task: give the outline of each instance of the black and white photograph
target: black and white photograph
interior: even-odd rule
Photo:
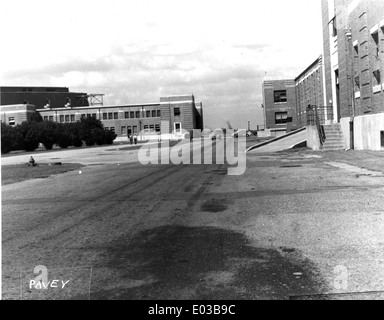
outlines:
[[[384,75],[384,0],[65,0],[3,0],[0,5],[1,220],[1,300],[113,300],[136,301],[138,318],[236,317],[244,319],[245,306],[258,301],[307,300],[384,300]]]

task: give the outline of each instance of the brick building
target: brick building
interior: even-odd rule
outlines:
[[[324,75],[325,81],[325,99],[333,108],[334,122],[340,122],[347,147],[361,149],[381,150],[384,146],[384,81],[381,75],[384,71],[384,1],[380,0],[322,0],[323,38],[324,49],[323,50],[325,71]]]
[[[294,79],[265,78],[263,82],[263,100],[265,124],[266,129],[270,131],[272,135],[284,134],[289,131],[306,126],[307,116],[307,109],[308,105],[324,106],[323,73],[323,61],[321,56],[310,65]]]
[[[26,88],[33,90],[24,91],[25,87],[14,88],[10,87],[2,87],[2,96],[7,97],[1,100],[1,121],[12,126],[31,119],[36,114],[40,115],[44,121],[51,121],[63,123],[75,122],[86,117],[95,117],[103,123],[104,127],[114,131],[117,135],[122,137],[128,134],[142,131],[160,134],[164,137],[171,133],[182,134],[183,130],[203,129],[203,111],[201,102],[195,103],[194,95],[185,95],[161,97],[159,103],[152,103],[121,105],[106,105],[100,100],[94,105],[88,101],[95,96],[82,93],[70,93],[67,88]],[[70,103],[75,100],[75,104]]]

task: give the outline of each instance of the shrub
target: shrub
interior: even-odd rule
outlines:
[[[42,143],[47,150],[51,150],[54,144],[56,144],[59,130],[58,131],[59,124],[51,121],[44,121],[38,123],[39,135],[40,142]]]
[[[71,124],[59,124],[58,128],[57,139],[57,145],[61,148],[65,149],[72,145],[73,145],[73,141],[71,129]],[[81,144],[83,143],[80,140]]]
[[[14,150],[15,144],[15,131],[13,127],[8,125],[4,123],[1,123],[1,153],[8,153],[13,150]]]
[[[113,141],[116,139],[117,135],[113,132],[109,130],[105,130],[104,133],[104,139],[103,143],[106,144],[113,144]]]

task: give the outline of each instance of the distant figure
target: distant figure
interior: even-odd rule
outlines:
[[[136,146],[137,142],[137,136],[135,133],[133,139],[134,139],[134,143]]]
[[[31,155],[31,157],[29,161],[28,166],[34,166],[32,167],[36,166],[36,164],[34,159]]]
[[[133,136],[131,133],[129,136],[130,143],[132,146],[133,142]]]
[[[190,135],[190,140],[192,143],[193,137],[193,130],[190,130],[189,137]]]

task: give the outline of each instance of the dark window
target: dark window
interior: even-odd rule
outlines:
[[[110,131],[115,132],[115,127],[110,127]]]
[[[85,114],[81,114],[81,119],[84,119],[86,115]]]
[[[135,118],[135,114],[132,110],[130,113],[130,118]]]
[[[147,118],[151,117],[151,111],[149,110],[146,111],[146,116]]]
[[[107,113],[103,113],[103,120],[107,120],[108,118],[108,114]]]
[[[11,126],[15,125],[15,118],[13,117],[9,117],[8,122],[10,126],[11,124]]]
[[[115,112],[114,115],[114,119],[118,119],[119,117],[118,116],[118,112]]]
[[[135,113],[135,117],[138,118],[140,118],[140,111],[136,111]]]
[[[378,69],[379,70],[375,70],[373,73],[374,77],[376,80],[378,85],[382,84],[381,83],[381,79],[380,70]]]
[[[69,115],[65,115],[65,122],[69,122],[70,120],[70,116]]]
[[[381,140],[381,147],[384,148],[384,131],[382,131],[380,132]]]
[[[379,57],[379,51],[380,53],[379,44],[379,35],[378,31],[376,32],[371,34],[372,37],[374,41],[375,47],[374,52],[374,56],[377,60]]]
[[[160,129],[160,125],[158,124],[156,124],[155,127],[156,132],[160,132],[161,130]]]
[[[96,113],[92,113],[92,117],[96,119]]]
[[[44,118],[44,121],[48,121],[48,116],[44,116],[43,120]]]
[[[87,117],[88,119],[91,118],[91,114],[87,114]]]
[[[355,78],[355,84],[358,89],[360,89],[360,78],[361,77],[357,76]]]
[[[148,131],[149,126],[148,125],[144,125],[144,130],[147,131]]]
[[[75,115],[71,115],[70,118],[71,116],[71,122],[75,122]]]
[[[156,117],[156,110],[152,110],[152,117]]]
[[[277,90],[279,91],[274,91],[274,102],[277,103],[282,103],[287,102],[287,94],[286,90]]]
[[[131,126],[127,126],[127,133],[129,136],[132,132],[132,127]]]
[[[108,113],[108,118],[109,120],[113,119],[113,113]]]
[[[332,24],[332,33],[333,37],[336,37],[337,35],[337,30],[336,17],[334,17],[331,22]]]
[[[286,124],[287,122],[288,115],[287,112],[276,112],[275,115],[275,124]]]
[[[174,114],[175,116],[180,115],[180,108],[174,108]]]
[[[109,127],[104,127],[104,130],[109,130]]]
[[[161,111],[159,110],[157,110],[157,117],[161,117]]]
[[[49,116],[49,121],[53,121],[53,116]]]
[[[124,116],[126,119],[129,118],[129,112],[126,112],[125,111]]]
[[[150,131],[154,131],[154,125],[150,125],[150,127],[149,125]]]
[[[59,118],[61,123],[64,122],[64,115],[60,115],[60,117]]]

